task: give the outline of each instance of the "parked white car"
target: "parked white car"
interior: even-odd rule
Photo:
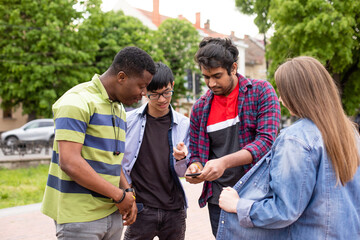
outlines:
[[[3,132],[1,135],[1,140],[7,145],[13,145],[20,141],[49,141],[50,144],[52,144],[54,137],[54,124],[53,119],[36,119],[38,120],[33,120],[27,123],[19,128]]]

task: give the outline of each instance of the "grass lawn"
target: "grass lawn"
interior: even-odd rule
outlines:
[[[0,169],[0,209],[5,208],[24,205],[38,203],[42,201],[44,191],[46,184],[48,172],[49,165],[40,165],[36,167],[16,169]]]

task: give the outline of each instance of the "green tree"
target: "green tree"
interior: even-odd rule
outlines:
[[[310,0],[306,1],[292,0],[273,0],[271,5],[270,16],[274,23],[275,31],[274,35],[271,39],[271,43],[268,49],[267,55],[271,60],[270,73],[272,76],[278,65],[283,62],[286,58],[303,55],[312,56],[320,60],[332,75],[338,86],[342,97],[342,101],[345,111],[350,115],[354,115],[360,106],[360,43],[360,1],[349,1],[335,0],[331,1],[321,0]]]
[[[156,39],[158,47],[164,54],[165,61],[172,70],[175,77],[175,93],[173,99],[175,100],[186,95],[186,89],[185,85],[186,81],[184,77],[187,75],[186,69],[190,69],[195,70],[194,56],[198,48],[198,45],[200,41],[200,37],[198,32],[192,24],[185,20],[173,19],[168,19],[161,23],[156,34]]]
[[[256,15],[254,22],[257,27],[258,27],[259,33],[263,34],[263,38],[265,47],[266,49],[267,43],[267,39],[266,35],[269,29],[271,28],[272,24],[268,16],[271,0],[235,0],[236,7],[237,7],[239,11],[245,14],[250,15]],[[268,69],[268,65],[269,65],[268,61],[266,59],[266,69]]]
[[[163,60],[163,52],[157,48],[154,38],[154,32],[142,24],[141,21],[134,17],[123,15],[125,14],[121,11],[116,12],[110,11],[104,14],[104,28],[99,37],[99,50],[96,54],[96,65],[100,72],[105,72],[112,62],[114,57],[119,50],[127,46],[135,46],[144,50],[150,54],[155,61],[159,61]]]
[[[277,67],[288,58],[303,55],[312,56],[320,60],[329,71],[338,85],[341,95],[344,108],[349,115],[354,115],[360,106],[360,51],[360,1],[324,0],[256,0],[248,1],[236,0],[236,3],[241,2],[243,6],[239,9],[247,13],[252,13],[261,14],[256,23],[258,27],[262,25],[265,30],[273,25],[275,32],[266,48],[267,53],[267,57],[271,62],[269,69],[269,76],[272,77]]]
[[[272,24],[271,23],[268,17],[268,14],[270,6],[271,0],[235,0],[236,7],[237,7],[239,11],[245,14],[250,15],[256,15],[254,22],[258,28],[260,33],[264,34],[268,31]]]
[[[22,105],[24,115],[29,113],[29,120],[40,116],[51,117],[51,104],[67,90],[80,82],[88,81],[95,70],[93,63],[97,46],[93,39],[100,31],[100,0],[79,1],[75,0],[50,0],[36,1],[26,0],[22,1],[16,0],[2,0],[0,6],[0,74],[0,96],[2,100],[2,108],[9,109]],[[85,17],[92,21],[92,30],[84,29],[81,25]]]

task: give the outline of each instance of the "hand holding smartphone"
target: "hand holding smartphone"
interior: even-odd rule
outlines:
[[[186,174],[187,177],[193,177],[194,178],[200,175],[202,173],[189,173],[191,174]]]

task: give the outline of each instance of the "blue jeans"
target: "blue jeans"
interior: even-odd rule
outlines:
[[[125,232],[124,240],[148,240],[152,239],[156,236],[158,236],[159,240],[164,240],[168,239],[175,240],[183,240],[185,236],[186,222],[186,209],[174,210],[164,210],[156,208],[152,208],[144,205],[138,202],[138,212],[136,221],[132,225],[128,226]]]
[[[212,231],[213,235],[216,237],[218,226],[221,211],[221,207],[220,209],[219,205],[213,204],[208,202],[208,208],[210,220]]]
[[[104,218],[97,220],[89,222],[79,222],[60,224],[55,223],[56,227],[56,237],[60,240],[120,240],[123,229],[123,224],[122,215],[117,211],[112,214]]]

